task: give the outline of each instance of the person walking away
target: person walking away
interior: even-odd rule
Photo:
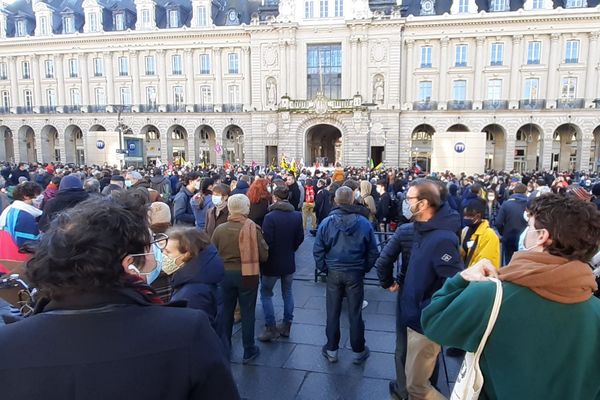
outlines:
[[[250,203],[247,196],[239,194],[229,197],[227,201],[229,212],[228,221],[218,226],[215,230],[211,240],[216,247],[224,263],[225,275],[222,285],[224,304],[224,324],[225,334],[228,340],[228,347],[231,348],[231,337],[233,332],[234,312],[238,299],[241,310],[242,336],[244,349],[243,364],[247,364],[259,355],[259,349],[255,344],[255,312],[260,270],[259,263],[268,261],[268,246],[263,238],[261,228],[248,218]]]
[[[265,331],[257,338],[261,341],[268,342],[280,336],[289,337],[293,319],[294,301],[292,291],[293,277],[296,269],[295,260],[295,253],[304,240],[304,231],[302,227],[302,215],[288,202],[289,190],[286,186],[275,188],[273,195],[273,205],[269,207],[269,212],[265,217],[263,225],[263,232],[264,238],[269,247],[269,255],[267,261],[261,265],[261,284],[260,289],[261,301],[265,318]],[[283,322],[276,327],[275,315],[272,301],[273,289],[278,279],[281,281],[281,290],[284,306]]]
[[[167,177],[163,175],[162,170],[158,167],[153,168],[153,176],[150,180],[150,187],[158,192],[163,202],[170,204],[172,195],[171,182]]]
[[[513,193],[502,205],[495,220],[497,229],[501,236],[502,250],[502,265],[507,265],[510,261],[514,252],[518,250],[519,237],[527,225],[523,216],[527,206],[527,196],[525,195],[527,188],[523,183],[516,183],[513,189]]]
[[[196,221],[190,202],[195,192],[199,190],[200,186],[200,177],[198,173],[194,172],[190,172],[183,177],[183,184],[173,201],[174,217],[174,224],[177,225],[194,226]]]
[[[472,199],[463,210],[464,217],[463,222],[464,227],[461,233],[461,241],[460,252],[464,262],[465,268],[469,268],[478,262],[483,259],[488,259],[495,268],[499,269],[501,265],[500,242],[496,233],[490,226],[488,221],[484,217],[486,210],[486,203],[481,199]]]
[[[326,299],[327,317],[326,330],[327,342],[322,349],[322,354],[330,363],[337,362],[340,336],[340,317],[343,297],[346,296],[348,301],[348,314],[350,326],[350,342],[353,353],[353,363],[360,364],[370,356],[369,348],[365,345],[364,330],[364,322],[362,318],[362,310],[364,295],[364,276],[373,266],[379,254],[373,228],[366,217],[361,214],[358,209],[363,207],[353,205],[354,199],[354,193],[351,188],[344,186],[336,190],[335,195],[336,206],[318,228],[313,250],[316,266],[319,271],[328,273]]]
[[[54,198],[49,201],[44,208],[44,212],[40,218],[39,223],[39,227],[41,231],[45,231],[49,228],[50,224],[57,214],[65,210],[73,207],[89,198],[90,194],[83,189],[83,184],[80,178],[74,175],[67,175],[61,179],[58,191]]]
[[[397,209],[395,205],[394,201],[391,196],[386,189],[386,180],[379,180],[376,186],[376,189],[380,197],[378,202],[376,206],[376,216],[380,232],[381,231],[387,231],[388,224],[396,217]]]
[[[268,209],[271,203],[271,195],[268,190],[268,181],[263,178],[256,178],[246,193],[250,201],[250,209],[249,218],[258,225],[262,226],[264,218],[268,211]]]
[[[369,210],[368,219],[373,225],[376,221],[376,215],[377,211],[374,199],[371,193],[372,191],[372,187],[371,183],[365,180],[361,180],[359,184],[360,190],[360,196],[362,204]]]
[[[197,229],[204,232],[209,211],[214,205],[212,201],[212,191],[214,184],[214,180],[211,178],[204,178],[201,183],[199,192],[192,197],[190,204],[196,220],[195,224]]]
[[[304,187],[305,191],[305,195],[304,200],[302,211],[303,221],[303,228],[306,232],[308,219],[310,219],[311,223],[311,229],[317,229],[315,210],[315,190],[312,179],[307,179]]]

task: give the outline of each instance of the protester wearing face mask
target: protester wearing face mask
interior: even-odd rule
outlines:
[[[600,246],[600,214],[594,205],[577,199],[548,193],[535,199],[528,209],[528,219],[524,241],[524,251],[516,252],[508,265],[497,271],[488,261],[483,260],[447,281],[442,289],[434,295],[430,305],[423,312],[422,321],[425,333],[430,339],[443,345],[449,344],[471,352],[475,351],[482,337],[494,300],[496,285],[492,282],[486,282],[488,277],[497,277],[502,281],[503,295],[498,317],[484,349],[480,366],[484,381],[480,399],[596,399],[600,390],[600,371],[597,367],[600,350],[600,342],[597,338],[600,331],[600,300],[592,296],[597,287],[591,268],[587,263]],[[565,360],[570,362],[565,369]]]
[[[212,237],[215,229],[220,225],[228,221],[229,211],[227,206],[227,202],[230,192],[229,186],[225,184],[218,184],[213,187],[212,201],[214,205],[208,212],[205,227],[205,231],[209,237]]]
[[[488,259],[496,269],[500,269],[500,244],[499,239],[495,232],[490,226],[488,221],[484,217],[486,209],[486,203],[481,199],[474,199],[469,201],[463,211],[463,229],[461,235],[461,244],[460,251],[466,268],[471,267],[482,259]]]
[[[200,177],[198,173],[194,172],[190,172],[183,178],[184,184],[180,189],[174,199],[174,214],[175,224],[191,226],[194,226],[196,221],[190,201],[196,191],[198,191],[200,187]]]

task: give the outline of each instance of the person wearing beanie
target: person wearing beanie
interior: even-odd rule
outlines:
[[[513,188],[513,193],[502,205],[495,220],[496,227],[501,236],[502,250],[503,259],[502,260],[502,265],[508,264],[514,252],[518,250],[519,237],[527,225],[527,223],[523,216],[527,206],[527,198],[526,194],[527,188],[523,183],[516,183]]]
[[[222,285],[224,308],[223,317],[225,333],[231,349],[231,337],[233,332],[234,312],[238,299],[241,310],[242,336],[244,349],[243,364],[246,364],[257,357],[260,349],[255,345],[255,311],[257,298],[260,268],[259,264],[268,261],[268,246],[263,237],[261,228],[248,218],[250,207],[250,202],[247,196],[239,194],[228,197],[227,202],[227,207],[229,211],[228,221],[215,228],[211,241],[216,247],[224,263],[225,275]]]
[[[57,214],[63,211],[74,207],[78,204],[88,199],[90,195],[83,188],[83,184],[78,175],[71,174],[64,177],[60,180],[59,189],[54,198],[48,201],[43,209],[43,213],[39,221],[39,229],[43,232],[49,228],[50,224]]]

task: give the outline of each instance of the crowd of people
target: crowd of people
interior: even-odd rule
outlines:
[[[397,399],[444,399],[435,386],[437,360],[443,345],[458,354],[476,349],[485,329],[496,287],[487,277],[500,277],[506,291],[499,318],[481,361],[485,382],[483,398],[599,398],[600,386],[594,363],[600,353],[598,342],[583,344],[581,335],[596,336],[600,325],[600,300],[592,296],[597,290],[600,237],[600,178],[596,173],[514,172],[489,171],[478,175],[443,173],[424,174],[418,169],[316,168],[289,170],[242,166],[113,168],[99,166],[7,164],[0,170],[0,274],[20,273],[33,290],[33,315],[25,318],[0,299],[0,341],[13,344],[0,359],[0,381],[11,382],[7,398],[67,397],[108,398],[118,390],[132,398],[161,398],[160,392],[171,398],[239,399],[229,365],[234,324],[241,323],[244,365],[261,354],[255,340],[266,342],[292,335],[294,312],[293,280],[296,269],[295,253],[308,235],[313,235],[315,268],[326,277],[326,329],[322,354],[331,364],[338,361],[342,304],[346,297],[353,362],[361,365],[370,355],[363,318],[365,275],[375,267],[381,287],[397,294],[395,378],[389,385],[390,395]],[[284,307],[282,321],[276,320],[272,296],[279,280]],[[255,333],[255,312],[259,293],[265,320],[264,331]],[[578,360],[566,373],[562,367],[565,358]],[[127,370],[134,370],[144,381],[133,380]],[[24,347],[34,356],[20,357]],[[109,380],[99,389],[94,382]],[[544,359],[541,369],[535,360]]]

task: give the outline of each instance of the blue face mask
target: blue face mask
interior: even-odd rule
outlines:
[[[146,275],[146,280],[149,285],[156,280],[159,276],[162,269],[163,260],[163,256],[162,252],[158,246],[159,245],[153,244],[152,247],[153,252],[155,260],[156,260],[156,268],[152,271]]]
[[[528,231],[528,227],[526,227],[524,231],[520,234],[519,238],[518,247],[518,251],[523,251],[525,248],[525,243],[524,245],[525,237]]]
[[[474,220],[469,218],[463,218],[463,226],[468,227],[470,227],[474,225]]]

